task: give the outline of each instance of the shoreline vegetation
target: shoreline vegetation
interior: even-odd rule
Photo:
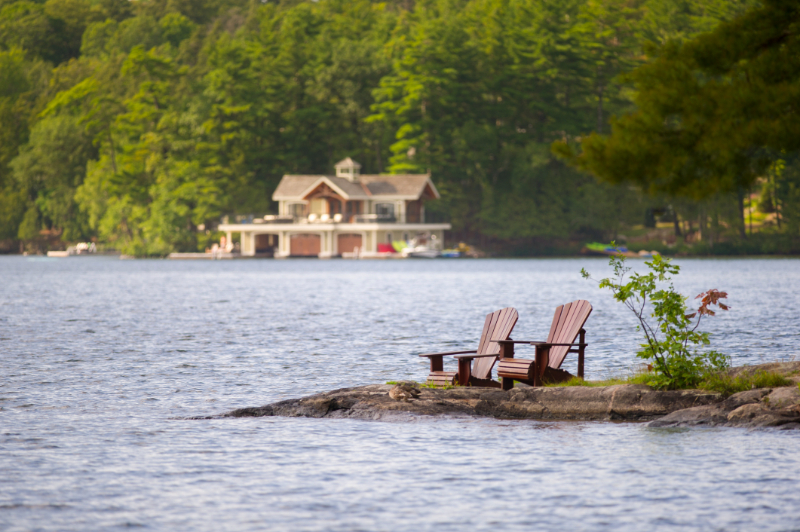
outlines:
[[[703,375],[696,389],[719,393],[726,396],[753,389],[787,387],[797,383],[789,378],[800,375],[800,370],[784,373],[768,370],[763,368],[755,369],[745,366]],[[546,383],[544,387],[605,387],[617,385],[648,385],[648,381],[653,377],[645,371],[626,377],[620,377],[594,381],[585,380],[578,377],[574,377],[568,381],[559,383]]]
[[[286,400],[260,407],[242,408],[219,415],[195,419],[277,416],[285,417],[346,418],[391,421],[408,421],[417,416],[459,416],[552,421],[604,421],[649,422],[652,427],[723,426],[762,428],[800,429],[800,362],[792,361],[731,368],[727,373],[727,382],[759,386],[740,391],[738,387],[728,387],[726,393],[701,389],[675,390],[655,390],[645,385],[629,383],[601,383],[589,381],[588,385],[570,386],[532,387],[519,384],[509,392],[491,388],[465,387],[431,388],[407,381],[397,384],[417,387],[416,398],[394,399],[390,393],[397,385],[370,385],[325,392],[301,398]]]
[[[629,250],[635,253],[642,251],[654,251],[666,257],[683,258],[741,258],[754,257],[797,258],[800,254],[800,241],[786,235],[757,233],[747,240],[735,240],[718,242],[712,245],[704,242],[688,243],[669,243],[663,240],[648,240],[631,242],[619,239],[618,244],[625,244]],[[489,249],[480,249],[480,256],[463,258],[569,258],[606,256],[587,251],[584,243],[577,242],[555,245],[543,245],[535,248],[519,247],[510,249],[493,247]],[[59,241],[41,247],[25,248],[9,241],[4,244],[0,241],[0,255],[46,255],[47,251],[66,250],[71,243]],[[140,256],[124,254],[110,246],[99,244],[97,255],[120,255],[127,259],[142,258],[166,258],[167,254]],[[264,257],[237,257],[235,258],[256,259]],[[450,245],[450,240],[445,241]]]

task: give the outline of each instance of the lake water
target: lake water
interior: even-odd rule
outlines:
[[[633,316],[578,273],[583,266],[599,278],[609,272],[604,259],[381,261],[270,260],[198,262],[85,258],[0,257],[0,530],[112,530],[135,527],[153,530],[473,530],[800,530],[800,432],[727,429],[652,429],[640,424],[541,422],[421,417],[404,422],[269,418],[186,420],[182,417],[208,415],[331,389],[399,379],[424,380],[428,363],[416,353],[475,348],[486,313],[510,305],[521,313],[513,338],[545,339],[555,306],[579,298],[590,299],[595,309],[588,322],[587,379],[626,374],[634,364],[638,339]],[[713,287],[728,291],[732,311],[706,321],[715,348],[730,354],[735,365],[794,359],[800,342],[800,261],[787,259],[685,260],[675,285],[688,296]]]

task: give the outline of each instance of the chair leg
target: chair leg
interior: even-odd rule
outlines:
[[[501,344],[500,349],[500,360],[510,358],[514,358],[514,344]],[[501,377],[502,385],[502,389],[506,391],[513,389],[514,383],[513,379],[506,377]]]
[[[472,359],[466,358],[464,359],[458,359],[458,384],[461,386],[466,386],[469,384],[471,376],[471,365]]]
[[[583,329],[580,330],[579,340],[580,344],[578,352],[578,361],[577,376],[582,379],[584,379],[584,360],[585,346],[582,344],[585,344],[585,335],[586,331]]]
[[[429,357],[430,361],[431,373],[436,372],[440,372],[444,370],[443,363],[443,355],[435,355]]]
[[[542,377],[549,361],[549,347],[537,346],[536,347],[534,377],[533,378],[534,386],[542,386]]]

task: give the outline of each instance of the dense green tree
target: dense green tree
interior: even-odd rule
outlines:
[[[250,0],[0,0],[0,239],[36,240],[43,227],[60,233],[65,242],[92,237],[130,254],[155,255],[205,246],[196,226],[213,226],[220,216],[269,212],[274,207],[269,196],[283,173],[328,173],[335,162],[349,154],[363,164],[362,172],[431,172],[444,199],[429,205],[428,213],[451,218],[455,236],[528,253],[591,239],[611,239],[643,221],[645,208],[654,208],[680,232],[692,223],[713,238],[734,227],[743,232],[742,205],[758,186],[782,232],[800,224],[795,147],[778,139],[796,134],[778,112],[792,107],[796,63],[790,2],[743,0],[400,0],[386,2],[337,0],[261,2]],[[578,169],[552,154],[553,141],[563,142],[561,150]],[[754,97],[764,87],[767,100]],[[676,195],[703,197],[700,202]],[[601,176],[600,183],[582,169]]]
[[[81,53],[84,57],[96,57],[101,58],[107,56],[109,44],[116,35],[119,29],[119,23],[115,20],[110,18],[100,22],[96,22],[90,25],[82,36]]]
[[[57,42],[57,34],[54,30],[51,18],[47,16],[43,5],[28,1],[6,3],[0,6],[0,46],[6,50],[13,48],[23,49],[48,61],[59,62],[63,57],[56,48]]]
[[[99,18],[107,20],[110,19],[119,22],[134,15],[134,4],[129,0],[99,0],[95,5],[101,16]]]
[[[44,5],[44,11],[51,20],[51,24],[57,32],[54,38],[54,45],[62,56],[62,60],[77,57],[80,52],[82,36],[88,24],[103,15],[92,10],[89,0],[48,0]]]
[[[709,32],[715,29],[721,21],[731,20],[757,4],[757,0],[647,0],[644,6],[644,16],[636,28],[637,35],[644,41],[662,45],[670,41],[683,41],[693,38],[699,34]]]
[[[800,8],[795,1],[768,0],[744,14],[708,33],[682,44],[673,40],[656,51],[654,59],[630,74],[629,78],[637,88],[636,111],[613,122],[613,135],[605,136],[596,133],[581,141],[582,152],[579,156],[565,144],[557,146],[560,152],[583,168],[610,182],[633,182],[647,190],[687,196],[700,199],[719,193],[734,192],[742,198],[771,163],[770,152],[785,150],[794,152],[800,148],[800,125],[787,110],[793,108],[800,93],[800,43],[794,30],[800,21]]]
[[[47,83],[47,67],[39,60],[28,61],[21,49],[13,48],[8,51],[0,51],[0,139],[0,240],[16,239],[19,225],[28,203],[26,192],[14,178],[9,164],[18,153],[19,148],[27,141],[29,125],[32,119],[31,110],[35,105],[37,95]]]
[[[80,51],[82,35],[88,24],[101,15],[92,9],[89,0],[49,0],[43,4],[31,1],[22,1],[0,4],[0,49],[16,47],[22,48],[36,56],[56,64],[78,56]]]
[[[88,235],[84,217],[80,215],[74,200],[75,190],[83,182],[87,161],[95,156],[90,140],[86,138],[85,129],[79,125],[74,117],[63,115],[49,117],[40,121],[32,128],[29,141],[10,165],[17,180],[28,201],[26,219],[29,225],[35,215],[41,222],[42,227],[63,231],[63,238],[67,241],[76,241]],[[31,239],[30,227],[26,226],[19,235],[21,239]]]
[[[613,78],[632,61],[636,49],[632,28],[639,15],[637,5],[609,0],[602,2],[553,2],[545,1],[493,1],[471,2],[465,7],[454,1],[418,3],[409,31],[397,34],[394,45],[400,49],[393,73],[382,79],[373,120],[380,120],[396,128],[397,140],[392,146],[391,171],[433,171],[439,180],[447,210],[460,228],[505,239],[568,238],[587,226],[574,217],[584,200],[596,205],[598,200],[574,193],[587,179],[552,159],[548,147],[554,139],[604,127],[606,109],[617,109],[626,102]],[[592,223],[594,233],[613,234],[613,224]],[[588,185],[601,197],[608,192],[601,186]]]

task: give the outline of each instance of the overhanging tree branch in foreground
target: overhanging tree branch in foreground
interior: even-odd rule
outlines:
[[[638,184],[645,191],[704,199],[717,193],[746,191],[781,152],[793,152],[800,149],[800,121],[798,117],[800,102],[800,4],[791,0],[765,0],[761,5],[684,44],[671,42],[658,49],[652,48],[653,59],[624,78],[638,90],[635,100],[637,111],[612,121],[612,135],[592,134],[580,142],[580,150],[564,141],[553,144],[554,152],[606,182]]]

